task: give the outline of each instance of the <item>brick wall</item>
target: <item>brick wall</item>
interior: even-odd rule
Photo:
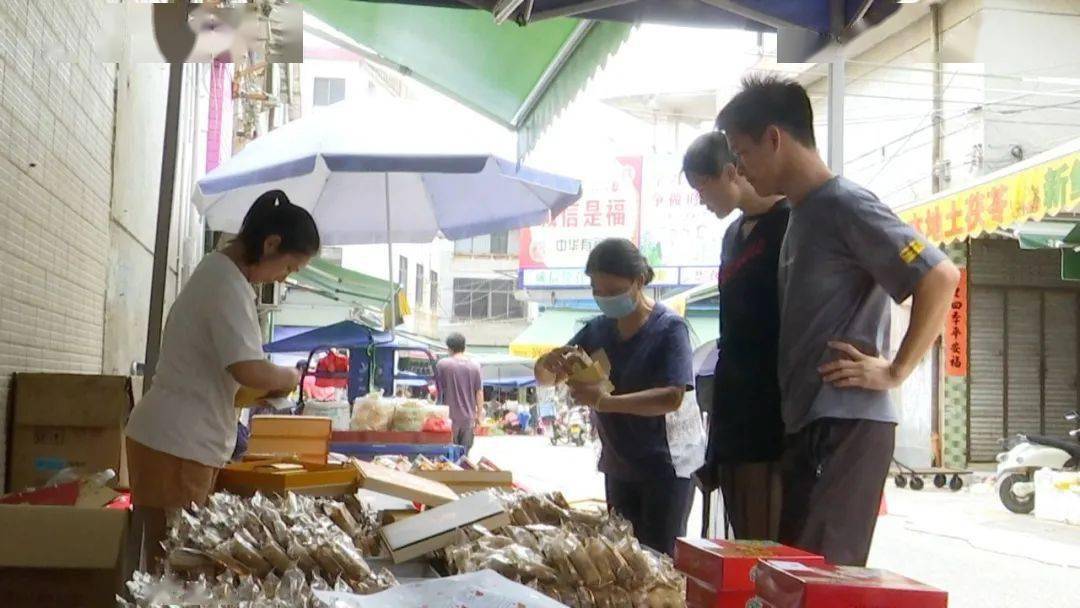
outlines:
[[[115,68],[93,60],[93,35],[100,30],[100,0],[0,0],[0,286],[0,397],[6,405],[13,371],[100,372],[102,365],[103,323],[108,266],[115,75]],[[7,428],[0,428],[0,441],[6,443]],[[7,447],[0,444],[0,467]],[[6,416],[0,418],[0,427],[6,427]]]

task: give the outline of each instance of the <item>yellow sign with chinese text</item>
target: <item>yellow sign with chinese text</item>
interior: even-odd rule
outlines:
[[[1077,207],[1080,203],[1080,150],[1056,159],[1038,164],[967,189],[944,195],[911,208],[899,211],[898,215],[934,243],[943,244],[966,239],[1029,220],[1040,220]]]

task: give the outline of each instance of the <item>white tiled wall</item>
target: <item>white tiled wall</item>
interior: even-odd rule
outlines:
[[[115,67],[92,60],[93,35],[100,30],[99,10],[104,3],[97,0],[0,0],[0,401],[6,405],[13,371],[101,372],[104,311],[108,263],[115,76]],[[5,453],[6,417],[0,417],[0,467]]]

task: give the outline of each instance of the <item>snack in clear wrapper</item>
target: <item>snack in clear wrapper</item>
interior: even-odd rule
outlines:
[[[314,559],[319,566],[322,572],[330,578],[334,578],[343,574],[344,570],[343,566],[337,562],[333,549],[328,544],[319,544],[311,553]],[[319,573],[314,572],[313,577]]]
[[[359,525],[348,510],[343,504],[331,502],[325,502],[322,506],[324,513],[340,528],[351,538],[355,536],[362,531]]]
[[[232,555],[232,557],[241,563],[252,573],[260,577],[264,576],[272,570],[272,566],[247,542],[242,538],[240,532],[237,532],[232,540],[226,542],[227,551]]]
[[[293,559],[292,561],[286,552],[276,541],[271,538],[267,538],[259,549],[262,556],[277,572],[283,573],[294,565]]]
[[[355,580],[368,579],[373,577],[373,573],[368,565],[363,559],[355,547],[341,539],[329,544],[329,548],[334,559],[342,568],[346,576],[351,580]]]
[[[565,540],[569,558],[575,569],[585,586],[591,589],[601,588],[603,581],[600,573],[582,544],[574,538],[567,536]]]
[[[318,566],[309,550],[296,539],[291,539],[286,552],[289,558],[296,564],[299,569],[305,573],[311,573],[315,571]]]
[[[514,542],[535,552],[540,553],[541,549],[539,543],[534,535],[526,527],[510,526],[504,530]]]
[[[599,538],[593,538],[586,541],[585,546],[586,551],[591,561],[599,573],[600,577],[600,586],[605,587],[614,583],[616,579],[615,570],[608,556],[606,548]]]

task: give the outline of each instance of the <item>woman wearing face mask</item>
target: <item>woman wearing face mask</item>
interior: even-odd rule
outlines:
[[[778,535],[781,479],[779,462],[783,447],[784,430],[780,410],[780,391],[777,377],[779,328],[778,282],[777,277],[779,253],[791,207],[780,197],[761,197],[735,167],[736,161],[722,132],[710,132],[695,140],[684,155],[683,171],[690,185],[700,194],[702,203],[721,219],[738,209],[743,213],[730,225],[723,239],[720,279],[720,336],[706,466],[697,474],[708,491],[720,487],[724,497],[725,513],[737,539],[775,540]]]
[[[645,287],[654,279],[654,273],[635,245],[626,239],[608,239],[595,246],[589,257],[586,269],[597,304],[604,315],[589,322],[566,346],[541,357],[536,366],[537,381],[543,386],[566,380],[569,370],[564,356],[576,347],[590,354],[603,350],[611,363],[610,379],[615,388],[609,396],[600,384],[571,384],[573,401],[592,407],[596,414],[601,445],[600,471],[604,473],[608,506],[632,522],[638,540],[655,550],[672,554],[676,537],[684,536],[693,493],[690,479],[677,476],[670,449],[665,415],[680,409],[685,391],[692,388],[692,353],[687,325],[677,313],[645,295]]]
[[[159,542],[165,538],[165,518],[170,510],[204,503],[213,489],[218,470],[230,460],[237,437],[237,411],[233,404],[240,385],[285,397],[299,383],[298,368],[273,365],[265,358],[252,285],[284,281],[288,275],[304,267],[320,248],[320,236],[309,212],[290,203],[284,192],[276,190],[261,195],[247,212],[238,236],[222,250],[205,256],[184,286],[170,310],[164,331],[161,353],[151,388],[132,411],[126,429],[126,446],[134,511],[134,533],[141,534],[147,567],[154,567],[162,552]]]

